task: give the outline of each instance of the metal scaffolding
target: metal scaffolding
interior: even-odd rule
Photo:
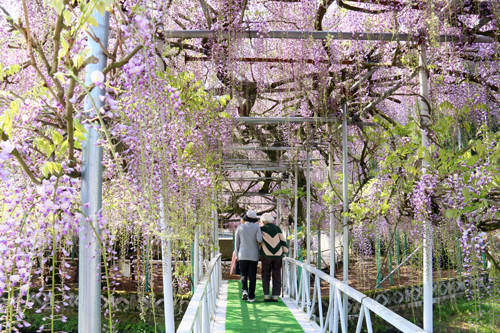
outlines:
[[[363,41],[422,42],[422,36],[402,33],[338,32],[336,31],[273,31],[261,32],[254,30],[235,32],[204,30],[172,30],[163,32],[166,38],[252,38],[297,39]],[[80,240],[79,315],[79,332],[100,332],[100,279],[94,278],[100,274],[96,264],[100,259],[97,240]],[[98,139],[97,131],[91,128],[82,152],[82,202],[91,204],[88,209],[84,208],[85,215],[94,216],[101,208],[102,178],[102,148],[93,145]],[[432,238],[430,221],[426,221],[424,243],[424,329],[429,333],[433,331],[432,318]],[[247,125],[270,125],[312,123],[338,123],[340,119],[330,118],[302,118],[298,117],[268,118],[242,118],[235,119],[237,123]],[[346,106],[344,103],[342,120],[343,142],[343,166],[344,212],[348,212],[347,181],[347,125],[372,126],[374,123],[352,122],[346,115]],[[428,80],[426,68],[426,47],[422,44],[420,52],[420,65],[419,72],[420,82],[421,120],[428,115],[427,101],[428,97]],[[231,167],[221,168],[226,171],[295,171],[295,241],[297,236],[297,185],[298,165],[289,166],[257,167]],[[478,35],[439,35],[436,40],[443,43],[493,43],[494,39]],[[98,24],[98,28],[92,28],[102,44],[106,47],[109,33],[109,12],[103,18],[97,12],[93,14]],[[102,70],[106,63],[106,56],[98,44],[89,39],[92,54],[99,59],[98,65],[87,65],[87,84],[93,70]],[[309,150],[315,147],[268,147],[236,146],[229,149],[236,151],[291,151],[306,150],[309,158]],[[347,217],[344,213],[343,223],[344,231],[344,264],[347,269],[346,252],[347,243]],[[310,226],[310,196],[308,195],[307,214],[308,231]],[[423,128],[422,132],[423,146],[427,148],[428,139]],[[96,97],[102,92],[96,87],[92,92],[92,96]],[[82,222],[88,235],[89,226],[83,218]],[[347,270],[344,268],[344,282],[347,283]],[[293,253],[297,255],[296,240]],[[310,181],[308,176],[308,194],[310,189]],[[198,270],[195,275],[195,279],[200,276]],[[94,98],[99,107],[99,98]],[[305,165],[310,166],[308,158]],[[91,243],[87,249],[84,244]],[[309,176],[309,166],[306,170]],[[90,105],[85,109],[92,109]],[[334,220],[330,216],[331,224]],[[331,258],[335,257],[332,251]],[[422,168],[425,172],[426,165]],[[346,317],[348,311],[344,311]]]

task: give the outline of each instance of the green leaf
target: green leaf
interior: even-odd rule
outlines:
[[[82,66],[84,59],[82,55],[80,54],[75,54],[72,59],[74,66],[74,67],[78,69],[79,68]]]
[[[477,103],[476,106],[476,108],[481,110],[488,111],[488,107],[483,103]]]
[[[62,167],[59,163],[53,162],[47,162],[43,165],[42,170],[42,175],[43,173],[44,177],[48,177],[51,174],[57,174],[61,172],[62,171]]]
[[[451,219],[455,216],[456,212],[456,209],[449,209],[445,212],[447,213],[445,214],[447,218]]]
[[[104,16],[105,12],[105,3],[103,2],[99,2],[96,4],[96,8],[100,15],[103,16]]]
[[[58,132],[54,130],[52,133],[52,137],[54,144],[59,145],[63,140],[63,136]]]
[[[493,180],[493,182],[495,185],[500,187],[500,177],[497,177],[497,178]]]
[[[453,110],[455,108],[453,104],[447,101],[442,102],[439,106],[439,108],[444,109],[449,109]]]
[[[193,142],[189,142],[186,146],[183,153],[183,157],[185,157],[189,156],[192,152],[194,144]]]
[[[471,109],[470,106],[464,105],[461,109],[461,113],[464,114],[469,114]]]
[[[52,162],[47,162],[49,163],[44,164],[42,168],[42,174],[45,176],[43,177],[48,177],[49,173],[51,172],[50,167],[50,163]]]
[[[462,193],[464,197],[464,199],[466,202],[470,200],[470,197],[469,192],[467,188],[463,188],[462,191]]]
[[[52,0],[51,5],[56,11],[60,15],[64,8],[64,4],[63,0]]]
[[[74,118],[73,121],[74,128],[83,133],[86,134],[88,133],[85,127],[80,123],[80,119],[78,118]]]
[[[68,140],[65,140],[61,143],[60,148],[63,152],[64,151],[68,148],[69,142],[68,144]]]
[[[86,141],[86,137],[84,135],[81,131],[78,130],[74,132],[74,137],[82,141]]]
[[[88,23],[90,25],[97,27],[99,27],[97,20],[94,17],[90,16],[88,18],[87,16],[86,23]]]
[[[60,81],[64,83],[66,81],[64,73],[58,72],[54,74],[54,77]]]
[[[72,18],[72,13],[68,10],[64,10],[63,13],[64,20],[66,24],[66,25],[70,25]]]

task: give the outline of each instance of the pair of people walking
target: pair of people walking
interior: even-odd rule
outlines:
[[[270,213],[264,213],[260,219],[264,226],[260,227],[257,223],[259,219],[255,211],[249,210],[242,218],[242,224],[237,228],[235,238],[235,253],[238,260],[242,286],[242,299],[251,302],[255,301],[256,278],[259,255],[262,257],[262,280],[264,295],[264,301],[268,302],[271,301],[277,302],[281,287],[281,279],[282,257],[284,253],[288,253],[288,249],[286,241],[279,227],[271,222],[275,220]],[[272,295],[270,295],[270,283],[271,275],[273,280]]]

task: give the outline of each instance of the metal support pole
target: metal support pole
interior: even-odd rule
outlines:
[[[347,284],[348,282],[349,256],[348,251],[349,251],[348,228],[348,220],[347,216],[348,210],[348,155],[347,132],[347,112],[346,103],[343,103],[342,108],[343,115],[342,126],[342,135],[343,157],[342,161],[343,177],[343,213],[344,213],[342,221],[343,221],[343,282]],[[347,320],[348,312],[347,314],[348,297],[344,293],[343,304],[343,309],[345,318],[342,318],[347,328]]]
[[[200,281],[200,271],[199,248],[199,228],[197,225],[195,228],[194,241],[193,258],[191,258],[193,263],[194,279],[194,289],[195,291]],[[202,315],[198,315],[198,317],[195,323],[195,327],[194,331],[199,333],[202,329]],[[197,214],[195,205],[195,225],[197,217],[196,219]]]
[[[165,326],[166,332],[175,332],[174,307],[174,303],[172,279],[172,269],[171,246],[170,242],[167,238],[162,238],[161,242],[162,252],[162,261],[164,293],[164,304],[165,322]],[[162,194],[160,200],[160,218],[162,234],[166,237],[167,231],[167,224],[165,220],[165,216],[164,199]]]
[[[311,187],[310,174],[310,154],[308,149],[306,152],[307,165],[306,168],[306,199],[307,203],[306,212],[306,221],[307,225],[306,230],[306,238],[307,260],[307,264],[310,265],[311,261],[310,253],[310,249],[311,229],[310,231],[311,223],[311,200],[310,195],[311,197],[310,191]]]
[[[423,314],[424,330],[430,333],[433,333],[433,304],[432,259],[432,225],[427,219],[424,223],[423,258],[423,290],[423,301],[424,307]],[[428,74],[427,67],[426,46],[423,42],[420,46],[419,71],[421,101],[420,102],[420,114],[422,133],[422,145],[424,149],[424,153],[423,168],[422,172],[425,173],[428,166],[428,158],[430,158],[428,153],[429,141],[426,129],[430,123],[429,97]]]
[[[213,239],[215,247],[215,248],[212,254],[212,259],[219,253],[219,249],[218,230],[218,212],[217,210],[216,201],[214,201],[215,207],[213,211],[212,210],[213,218]],[[216,199],[216,196],[214,196],[214,199]]]
[[[310,171],[310,154],[309,149],[306,152],[306,200],[307,204],[306,211],[306,240],[307,260],[307,264],[310,265],[311,263],[311,250],[310,246],[311,240],[311,184],[310,176],[311,178]],[[305,289],[307,300],[308,306],[310,301],[310,272],[306,270],[303,270],[303,274],[305,274]]]
[[[219,254],[220,252],[219,235],[219,227],[217,199],[217,194],[215,194],[214,197],[215,206],[213,211],[214,217],[214,233],[216,249],[215,254]],[[219,292],[220,282],[222,279],[222,270],[218,270],[217,281],[216,285],[217,297]]]
[[[194,249],[193,254],[194,254],[192,259],[194,262],[193,266],[194,272],[194,288],[196,289],[200,280],[200,274],[199,253],[199,227],[197,226],[195,227],[194,240]]]
[[[291,233],[290,226],[290,222],[289,218],[291,214],[292,206],[291,196],[289,196],[288,201],[288,216],[286,217],[287,231],[287,236],[286,234],[287,241],[288,239],[288,237]],[[289,174],[288,183],[288,188],[290,191],[291,193],[292,189],[292,179],[291,174]],[[289,251],[288,256],[290,257],[292,251]],[[289,243],[288,241],[286,242]]]
[[[277,211],[277,224],[282,230],[283,228],[281,224],[281,199],[279,196],[277,199],[276,209]]]
[[[330,142],[329,149],[329,174],[328,172],[330,186],[329,184],[332,196],[329,207],[330,234],[330,276],[334,278],[335,276],[335,262],[336,264],[335,255],[336,255],[335,250],[335,231],[334,224],[335,226],[334,215],[333,190],[333,144],[334,143]],[[334,288],[330,283],[330,290],[329,294],[331,299],[333,299],[334,292]],[[333,327],[333,316],[330,316],[329,326],[331,330]]]
[[[298,229],[298,167],[296,163],[295,165],[295,174],[294,195],[294,259],[298,259],[298,243],[297,239]]]
[[[100,232],[96,214],[100,211],[102,204],[102,163],[103,152],[102,147],[95,145],[100,138],[98,130],[91,125],[87,130],[86,139],[82,145],[82,165],[81,200],[84,205],[82,209],[84,215],[80,221],[79,262],[79,288],[78,331],[82,333],[101,333],[101,257],[99,244],[96,237],[100,237]],[[100,45],[89,38],[88,45],[91,51],[90,55],[95,56],[99,61],[95,64],[89,64],[86,69],[86,85],[92,84],[91,75],[94,71],[101,71],[106,67],[107,58]],[[104,16],[100,15],[96,9],[91,16],[97,21],[98,27],[90,27],[106,49],[108,45],[109,29],[109,13],[105,12]],[[90,94],[98,109],[104,104],[98,97],[105,94],[102,89],[95,87]],[[92,100],[88,96],[84,106],[86,110],[93,109]],[[90,217],[90,222],[86,220],[86,216]],[[97,235],[93,234],[95,229]]]
[[[317,259],[318,261],[317,266],[320,271],[321,269],[321,250],[321,229],[319,225],[318,227],[318,243],[317,254],[318,258]]]
[[[209,293],[205,294],[204,299],[202,305],[202,315],[203,319],[202,330],[203,333],[209,333],[210,322],[209,305],[209,300],[208,302]]]

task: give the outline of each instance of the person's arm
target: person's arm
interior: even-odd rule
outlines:
[[[235,238],[235,249],[236,257],[239,261],[238,255],[240,243],[239,232],[239,228],[237,228]]]
[[[280,243],[282,247],[282,251],[286,254],[289,252],[288,247],[286,240],[286,239],[280,229],[279,235]]]
[[[261,229],[261,228],[257,226],[258,227],[257,230],[256,239],[258,243],[261,243],[263,240]]]

